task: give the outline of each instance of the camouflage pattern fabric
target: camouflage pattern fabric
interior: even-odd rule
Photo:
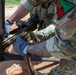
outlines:
[[[56,45],[60,48],[62,52],[66,54],[66,55],[70,57],[68,58],[62,58],[60,61],[59,66],[58,66],[52,70],[49,74],[50,75],[76,75],[76,34],[75,36],[76,32],[76,22],[75,24],[76,18],[76,11],[75,13],[76,9],[76,6],[75,7],[72,9],[72,10],[65,15],[63,15],[65,16],[58,21],[58,22],[60,25],[61,26],[57,26],[56,29],[56,34],[59,36],[56,36],[56,41],[54,42],[58,43]],[[66,0],[71,2],[74,3],[75,3],[75,6],[76,4],[76,1],[74,0]],[[74,57],[75,60],[73,60]]]
[[[59,66],[55,67],[48,75],[76,75],[76,62],[72,61],[71,58],[62,58],[60,61]],[[75,59],[75,61],[76,61],[76,60]]]
[[[44,29],[36,32],[34,33],[36,37],[36,41],[39,42],[41,42],[50,38],[56,34],[54,34],[55,28],[56,27],[52,24],[50,25]]]
[[[74,6],[75,7],[71,9],[73,10],[71,10],[62,17],[61,19],[57,20],[56,25],[56,41],[55,42],[58,47],[65,55],[70,57],[71,58],[61,59],[61,60],[58,67],[54,68],[49,74],[50,75],[76,75],[76,22],[75,24],[76,18],[76,6]],[[75,4],[76,5],[76,1],[74,0],[66,0],[69,1]],[[64,1],[62,0],[61,0],[59,1]],[[75,60],[72,59],[75,58]]]
[[[55,12],[56,14],[55,7],[56,9],[55,4],[54,2],[49,0],[49,2],[45,4],[40,4],[36,7],[35,7],[31,13],[31,14],[36,15],[38,15],[39,19],[44,21],[44,23],[46,26],[46,27],[50,25],[54,20],[56,20]]]
[[[56,35],[57,40],[55,41],[57,44],[57,45],[62,51],[64,53],[68,56],[72,57],[76,57],[76,22],[75,24],[76,20],[76,6],[74,6],[71,10],[64,15],[59,21],[58,19],[59,23],[58,21],[59,25],[60,26],[56,26],[56,31],[57,37]],[[74,0],[70,1],[73,3],[73,1],[76,1]],[[57,41],[58,41],[58,42],[57,43]]]
[[[40,20],[44,20],[44,22],[46,26],[49,25],[51,23],[51,21],[53,21],[54,19],[56,19],[55,14],[57,12],[55,10],[56,9],[55,3],[51,0],[48,1],[48,3],[45,4],[41,4],[39,0],[27,0],[23,3],[22,4],[25,8],[30,11],[34,7],[34,9],[32,11],[31,14],[38,15],[38,16]],[[36,8],[35,5],[37,5]],[[27,4],[29,4],[27,5]],[[50,8],[52,8],[50,9]],[[29,5],[29,6],[28,6]]]
[[[40,2],[40,0],[28,0],[28,2],[34,6],[37,6]]]

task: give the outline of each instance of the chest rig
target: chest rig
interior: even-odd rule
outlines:
[[[46,4],[42,4],[38,5],[35,11],[36,13],[39,17],[39,19],[44,21],[45,25],[49,25],[50,24],[52,19],[54,15],[54,9],[55,5],[53,1],[50,1]]]

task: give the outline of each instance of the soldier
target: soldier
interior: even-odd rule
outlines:
[[[55,0],[57,8],[57,15],[58,19],[55,21],[54,22],[56,27],[55,30],[55,36],[54,36],[49,39],[38,44],[36,44],[32,45],[28,43],[29,42],[23,40],[20,36],[19,34],[16,39],[17,40],[13,43],[13,47],[15,51],[19,53],[19,54],[24,56],[29,53],[35,55],[43,57],[44,56],[49,56],[50,54],[59,59],[60,59],[60,61],[59,66],[58,66],[51,71],[48,75],[75,75],[76,73],[76,22],[75,24],[76,18],[76,1],[74,0],[66,0],[68,1],[64,0]],[[42,2],[41,3],[48,3],[46,2],[51,1],[49,0],[31,0],[33,1],[29,0],[24,0],[26,1],[22,4],[24,5],[19,7],[19,8],[23,8],[25,10],[21,10],[26,12],[25,15],[29,12],[27,11],[31,11],[33,8],[34,7],[38,5],[39,4],[40,4],[40,1]],[[24,13],[21,17],[21,15],[19,16],[17,15],[19,15],[20,11],[17,10],[16,13],[12,14],[14,15],[10,17],[9,19],[11,23],[11,25],[14,21],[18,20],[18,17],[20,18],[19,19],[23,17],[24,15]],[[14,16],[15,14],[15,17],[12,17]],[[10,29],[9,25],[8,26]]]

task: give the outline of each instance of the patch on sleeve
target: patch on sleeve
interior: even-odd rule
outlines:
[[[59,19],[67,13],[71,11],[75,6],[76,5],[72,3],[65,0],[58,0],[60,1],[56,2],[57,9],[57,13],[58,19]]]

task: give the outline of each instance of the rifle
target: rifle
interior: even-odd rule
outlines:
[[[9,39],[8,37],[8,39],[4,41],[5,36],[4,35],[5,25],[4,27],[5,23],[5,19],[4,21],[5,17],[4,13],[5,14],[4,12],[5,10],[4,11],[5,7],[5,0],[0,0],[0,61],[14,60],[24,60],[24,57],[19,55],[9,53],[5,52],[5,49],[11,45],[15,40],[16,39],[16,35],[20,34],[24,31],[28,31],[29,27],[28,25],[28,27],[24,26],[26,27],[22,26],[24,27],[19,27],[16,29],[10,32],[10,34],[12,34],[14,35],[10,38],[12,38],[10,43],[8,43]],[[58,63],[60,60],[57,59],[45,58],[40,57],[32,55],[27,55],[25,56],[27,59],[29,68],[30,68],[31,75],[36,75],[35,72],[32,71],[30,63],[32,62],[30,61],[47,61],[51,62],[49,61]]]

